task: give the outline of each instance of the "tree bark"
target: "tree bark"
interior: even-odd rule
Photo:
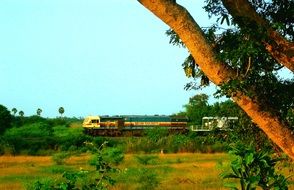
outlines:
[[[267,41],[263,40],[262,42],[264,45],[266,49],[272,56],[274,58],[281,64],[283,65],[293,72],[294,72],[294,43],[290,42],[285,39],[277,32],[271,27],[269,23],[258,14],[248,1],[249,0],[222,0],[223,3],[226,8],[230,14],[234,17],[238,17],[245,18],[253,23],[265,29],[267,34],[268,38],[272,40],[272,42]],[[242,25],[238,26],[242,27]]]
[[[236,72],[224,63],[222,63],[216,59],[212,48],[206,39],[202,31],[187,10],[172,0],[138,0],[142,5],[148,9],[159,18],[173,29],[177,33],[192,55],[204,73],[211,81],[217,85],[223,84],[236,77]],[[294,136],[289,129],[287,125],[280,120],[278,116],[263,110],[261,105],[241,92],[237,92],[232,98],[266,134],[272,141],[276,144],[290,157],[294,160]]]

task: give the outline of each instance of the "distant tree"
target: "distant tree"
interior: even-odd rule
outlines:
[[[236,117],[240,116],[241,113],[240,112],[244,113],[234,102],[230,100],[227,100],[223,102],[217,102],[212,105],[210,109],[210,112],[212,116],[225,117]]]
[[[22,118],[24,116],[24,112],[21,110],[20,112],[19,110],[19,114]]]
[[[0,105],[0,134],[2,134],[7,128],[11,127],[12,117],[10,113],[6,107],[2,105]]]
[[[61,115],[61,118],[62,116],[65,111],[63,107],[60,107],[59,110],[58,110]]]
[[[43,109],[38,108],[36,112],[38,116],[41,116],[42,110]]]
[[[202,117],[207,116],[208,116],[209,110],[208,99],[208,95],[204,94],[199,94],[194,96],[189,99],[189,103],[186,105],[184,105],[185,111],[186,109],[186,114],[190,120],[192,124],[200,125],[202,121]]]
[[[17,112],[17,109],[16,108],[12,108],[11,112],[12,111],[14,115],[15,116]]]

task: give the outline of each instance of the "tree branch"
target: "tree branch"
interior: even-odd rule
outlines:
[[[172,0],[138,0],[142,5],[148,9],[159,18],[173,29],[178,34],[194,58],[199,66],[208,78],[217,85],[220,85],[229,81],[236,76],[236,72],[225,64],[217,60],[211,46],[209,44],[200,28],[186,9]],[[277,115],[264,111],[261,105],[241,92],[238,92],[232,97],[235,101],[252,119],[267,135],[271,140],[275,143],[290,157],[294,160],[294,136],[285,123],[281,121]]]
[[[239,17],[242,18],[247,18],[245,19],[252,22],[257,24],[256,25],[260,26],[265,29],[269,39],[272,39],[269,41],[264,41],[266,40],[261,41],[264,45],[266,49],[278,62],[286,67],[294,73],[294,43],[290,42],[285,39],[277,32],[272,28],[268,22],[259,15],[247,0],[222,0],[223,4],[231,15],[235,18]],[[238,23],[241,28],[242,28],[242,24]]]

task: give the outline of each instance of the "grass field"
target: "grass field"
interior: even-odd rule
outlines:
[[[228,167],[229,156],[226,154],[169,154],[139,155],[129,154],[126,155],[123,163],[118,166],[121,172],[116,176],[114,176],[117,182],[115,186],[112,187],[113,190],[138,189],[144,189],[144,185],[148,184],[148,180],[152,180],[158,182],[156,189],[167,190],[193,189],[197,190],[202,189],[228,189],[223,187],[223,180],[221,180],[219,176],[220,172]],[[89,155],[72,156],[62,165],[55,165],[49,156],[0,156],[0,190],[18,190],[25,189],[36,180],[53,179],[58,179],[64,171],[84,169],[93,169],[93,167],[88,165]],[[289,187],[294,190],[294,184]],[[151,156],[148,161],[147,156]]]

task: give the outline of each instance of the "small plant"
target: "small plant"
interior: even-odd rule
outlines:
[[[66,159],[68,159],[70,156],[70,154],[65,152],[59,152],[61,153],[57,153],[52,156],[52,160],[58,165],[61,165],[65,163]]]
[[[149,129],[145,130],[146,135],[147,137],[150,141],[155,143],[156,142],[160,139],[164,137],[168,136],[168,130],[165,128],[151,128],[153,129]]]
[[[105,148],[102,152],[103,159],[112,164],[113,164],[117,165],[123,161],[124,157],[123,151],[121,149],[113,147],[109,147],[111,148]]]
[[[110,177],[110,173],[117,172],[118,170],[112,167],[111,164],[104,160],[103,155],[103,151],[104,145],[108,142],[104,142],[99,148],[94,148],[96,157],[95,162],[91,163],[96,166],[96,170],[92,171],[86,171],[82,170],[75,172],[64,172],[61,181],[51,181],[41,182],[39,181],[35,182],[32,189],[37,190],[107,190],[111,184],[111,186],[115,184],[115,181]],[[57,160],[61,158],[57,155],[58,159]],[[65,156],[61,156],[62,158]]]
[[[138,179],[138,181],[140,184],[140,186],[136,189],[141,190],[152,190],[159,186],[160,184],[158,177],[158,176],[155,172],[150,169],[145,168],[140,171],[140,175]]]
[[[265,190],[274,189],[284,190],[288,189],[288,183],[286,178],[282,175],[275,172],[275,166],[277,162],[281,160],[280,158],[272,158],[269,152],[263,150],[257,151],[251,146],[247,147],[243,145],[239,144],[235,147],[229,152],[236,156],[236,159],[231,162],[231,168],[232,172],[228,173],[223,173],[222,176],[224,178],[231,178],[240,180],[240,186],[242,190],[255,190],[258,186]],[[227,187],[230,187],[232,189],[239,189],[235,185],[227,184]]]
[[[153,164],[154,164],[156,159],[158,159],[158,156],[150,155],[144,155],[140,156],[137,156],[135,157],[138,162],[139,163],[144,165]]]

